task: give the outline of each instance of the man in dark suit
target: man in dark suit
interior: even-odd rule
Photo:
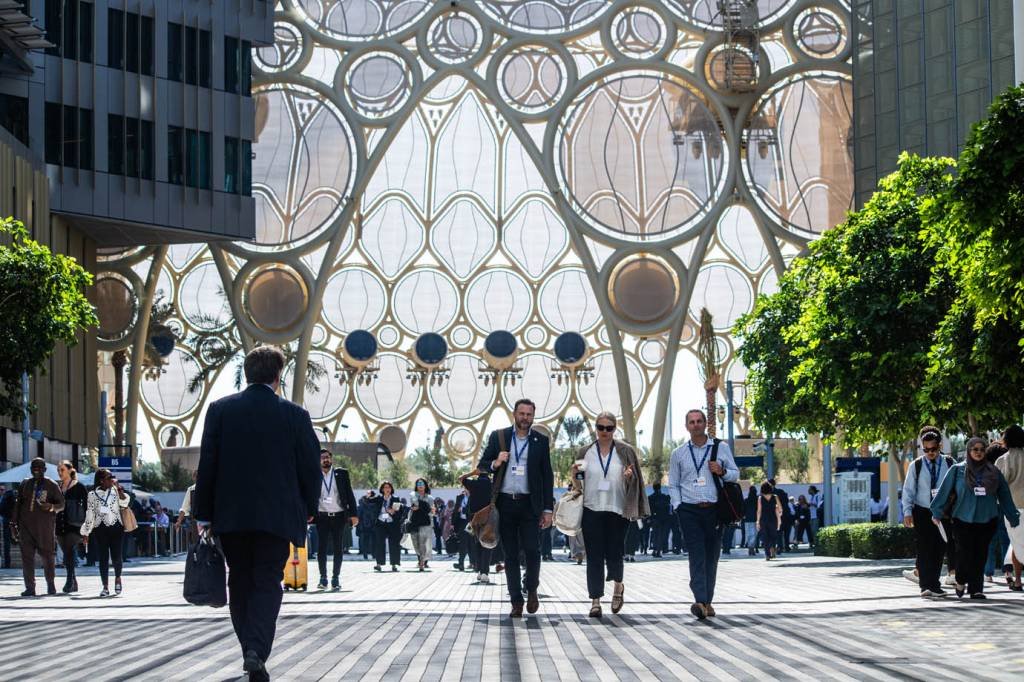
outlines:
[[[197,525],[220,538],[229,569],[230,609],[233,627],[243,650],[243,668],[251,680],[269,680],[265,665],[271,651],[282,598],[281,582],[290,542],[301,546],[305,541],[307,524],[316,513],[322,479],[318,467],[319,444],[307,411],[277,395],[286,358],[278,347],[260,346],[245,356],[244,371],[248,385],[245,390],[212,403],[208,408],[202,439],[195,499]]]
[[[523,588],[527,591],[526,608],[529,613],[535,613],[540,606],[537,593],[541,560],[538,528],[550,528],[554,506],[553,478],[548,437],[531,430],[535,411],[534,402],[524,398],[516,402],[514,408],[514,427],[492,432],[477,469],[496,472],[495,481],[499,488],[497,507],[499,512],[500,536],[505,556],[505,568],[512,610],[510,616],[514,618],[522,617],[524,603]],[[525,581],[521,578],[520,551],[525,555],[526,567]]]
[[[670,499],[669,495],[661,492],[661,483],[656,481],[653,485],[653,492],[649,497],[649,507],[651,511],[653,543],[652,556],[656,558],[661,557],[663,552],[667,550],[667,542],[672,516]]]
[[[458,559],[454,566],[454,570],[465,571],[465,557],[469,552],[469,541],[473,540],[472,535],[467,535],[466,530],[469,520],[469,494],[463,489],[456,497],[452,514],[452,522],[454,533],[458,543]]]
[[[360,522],[348,471],[342,467],[332,468],[333,456],[329,450],[321,449],[320,454],[321,476],[320,496],[315,523],[319,540],[318,557],[318,564],[320,576],[319,589],[327,589],[326,567],[328,546],[333,549],[333,569],[331,587],[333,592],[340,590],[340,571],[344,554],[343,533],[347,526],[355,527]]]

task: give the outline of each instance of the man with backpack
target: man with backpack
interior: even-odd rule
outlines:
[[[904,525],[915,529],[917,540],[917,575],[921,596],[925,598],[943,596],[945,592],[940,585],[940,577],[943,560],[951,534],[950,522],[947,518],[942,521],[945,539],[932,521],[930,505],[938,490],[942,479],[954,462],[949,456],[941,456],[942,435],[935,426],[924,426],[919,435],[923,454],[910,465],[903,487],[901,500]]]

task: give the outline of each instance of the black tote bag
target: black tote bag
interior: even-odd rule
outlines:
[[[190,549],[186,559],[183,592],[184,599],[193,605],[216,607],[224,607],[227,603],[226,580],[226,570],[224,556],[218,543],[210,537],[201,537]]]

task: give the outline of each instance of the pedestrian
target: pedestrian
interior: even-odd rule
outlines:
[[[470,542],[474,539],[465,532],[470,519],[469,508],[469,494],[463,484],[453,504],[452,515],[452,528],[457,541],[457,560],[452,569],[464,572],[466,556],[470,554]]]
[[[446,507],[444,501],[438,497],[433,497],[433,514],[431,518],[433,531],[434,543],[434,553],[440,555],[444,553],[444,539],[445,513]]]
[[[663,492],[660,481],[655,481],[652,486],[652,493],[648,498],[648,506],[651,512],[652,530],[652,557],[660,558],[667,549],[667,542],[672,516],[671,499],[669,495]]]
[[[374,505],[374,511],[377,522],[375,529],[375,571],[380,572],[389,554],[392,572],[398,572],[401,558],[401,548],[402,526],[407,510],[403,500],[395,496],[394,487],[390,481],[385,480],[380,484],[378,496],[370,502]]]
[[[1019,425],[1013,425],[1004,432],[1001,443],[1008,450],[996,462],[997,469],[1001,472],[1008,484],[1015,508],[1020,512],[1024,512],[1024,429]],[[1022,561],[1024,561],[1024,527],[1011,528],[1007,523],[1009,537],[1012,548],[1011,558],[1013,569],[1013,580],[1008,582],[1012,591],[1022,591]]]
[[[35,581],[35,555],[39,553],[47,586],[47,594],[56,594],[55,571],[56,542],[55,538],[56,516],[64,507],[64,497],[57,483],[45,476],[46,462],[41,458],[34,458],[30,465],[31,476],[23,480],[18,487],[17,498],[12,517],[14,539],[20,544],[21,550],[23,577],[25,588],[21,596],[26,597],[36,596]]]
[[[98,560],[101,583],[100,598],[109,597],[109,567],[113,565],[115,577],[114,594],[118,595],[122,594],[123,542],[124,531],[122,510],[129,506],[130,498],[109,470],[103,468],[96,470],[94,478],[96,486],[87,496],[85,519],[79,531],[87,547],[91,544],[95,547]]]
[[[304,546],[308,525],[316,516],[322,479],[318,465],[320,445],[307,410],[278,396],[286,357],[279,348],[259,345],[246,355],[242,368],[248,385],[244,390],[211,403],[207,410],[201,444],[195,515],[202,532],[219,536],[229,570],[228,585],[231,620],[243,654],[243,670],[251,680],[269,680],[266,664],[272,649],[282,598],[282,574],[292,545]]]
[[[799,495],[795,509],[796,529],[795,543],[798,548],[800,542],[806,537],[809,547],[813,548],[815,541],[815,537],[811,525],[811,521],[813,514],[810,504],[805,495]]]
[[[686,425],[690,440],[671,454],[669,472],[669,488],[672,501],[684,535],[689,557],[690,588],[695,600],[689,611],[700,620],[716,615],[713,605],[721,543],[721,526],[716,505],[719,493],[715,477],[732,482],[738,480],[739,472],[728,443],[707,436],[707,418],[702,410],[694,409],[686,413]]]
[[[778,534],[782,525],[783,514],[780,501],[771,482],[765,481],[761,486],[761,493],[757,500],[757,518],[756,527],[764,542],[766,560],[776,559],[778,548]]]
[[[758,495],[757,488],[753,485],[749,485],[748,494],[744,500],[744,545],[748,550],[748,555],[752,556],[757,553],[758,541],[759,535],[757,531],[757,517]]]
[[[358,526],[359,520],[349,474],[345,468],[333,466],[333,455],[329,450],[320,449],[320,492],[315,521],[319,543],[318,563],[319,577],[318,589],[327,589],[327,555],[329,546],[333,552],[333,561],[331,583],[332,591],[340,591],[340,572],[345,552],[343,537],[345,528]]]
[[[782,519],[776,535],[777,549],[780,552],[790,552],[790,534],[793,524],[793,516],[791,512],[789,495],[785,490],[778,486],[774,477],[767,480],[771,485],[776,496],[781,509]],[[773,557],[777,557],[776,553]]]
[[[467,523],[472,520],[474,515],[485,508],[491,503],[493,489],[491,477],[477,468],[460,478],[465,494],[464,501]],[[500,551],[500,545],[494,549],[489,549],[480,544],[479,540],[471,533],[467,525],[460,542],[464,540],[468,550],[470,564],[477,573],[477,582],[481,584],[490,584],[489,576],[492,559]]]
[[[418,561],[418,570],[422,573],[428,566],[428,562],[431,557],[433,532],[433,520],[435,516],[434,498],[430,494],[430,487],[425,478],[420,478],[415,481],[414,488],[409,501],[410,509],[408,520],[408,529]]]
[[[186,547],[191,547],[198,539],[198,531],[195,523],[194,512],[195,507],[194,503],[197,471],[193,470],[192,475],[193,482],[186,490],[179,513],[174,523],[175,533],[179,532],[184,526],[187,534],[185,540]]]
[[[358,512],[359,522],[356,528],[359,542],[359,552],[364,560],[375,557],[375,543],[377,516],[376,491],[371,489],[358,501]]]
[[[640,518],[627,524],[624,547],[624,562],[635,563],[635,555],[639,549],[642,533],[641,525],[645,525]]]
[[[66,581],[62,589],[62,593],[70,593],[79,591],[76,576],[77,558],[77,547],[82,540],[81,527],[85,520],[88,492],[83,484],[78,481],[77,472],[70,461],[64,460],[58,466],[59,486],[65,499],[65,508],[56,515],[56,535],[63,553],[66,573]]]
[[[994,575],[997,564],[1002,570],[1007,584],[1012,590],[1014,581],[1013,574],[1012,560],[1005,560],[1008,554],[1012,555],[1008,531],[1005,523],[996,523],[996,532],[990,543],[984,570],[985,582],[990,583],[994,582]],[[1007,452],[1007,448],[999,441],[995,441],[986,448],[985,453],[986,458],[990,463],[995,464],[1001,456]],[[1011,485],[1011,496],[1014,490]]]
[[[953,466],[944,477],[930,507],[934,524],[937,528],[946,514],[947,502],[951,500],[951,523],[957,546],[955,575],[956,579],[955,590],[958,597],[962,597],[966,591],[972,599],[985,599],[983,571],[990,543],[1000,515],[1013,530],[1019,526],[1020,516],[1003,473],[986,459],[983,439],[972,438],[967,442],[968,456],[966,460]]]
[[[808,488],[808,500],[812,509],[811,528],[812,535],[817,536],[819,529],[825,525],[825,510],[822,493],[813,485]]]
[[[169,516],[166,511],[158,501],[154,500],[154,507],[153,520],[157,542],[156,553],[161,556],[169,556],[168,542],[169,538],[170,521]]]
[[[504,549],[508,591],[512,607],[510,617],[515,618],[522,617],[524,602],[528,613],[535,613],[539,607],[538,587],[541,561],[537,529],[550,527],[554,505],[553,478],[548,437],[532,430],[536,405],[528,399],[522,398],[515,403],[513,411],[514,426],[492,432],[477,469],[495,472],[499,493],[497,500],[501,543]],[[525,559],[525,581],[521,572],[521,550]],[[523,587],[528,594],[524,600]]]
[[[952,530],[947,519],[941,521],[946,540],[932,522],[931,504],[937,494],[940,484],[953,462],[949,457],[941,456],[942,440],[941,432],[935,426],[925,426],[918,432],[923,454],[909,466],[902,490],[901,500],[904,525],[915,529],[917,549],[916,578],[923,598],[945,595],[940,583],[940,575],[947,541],[952,539]],[[904,570],[904,577],[913,581],[913,572]]]
[[[448,539],[455,535],[454,520],[454,500],[447,500],[443,506],[441,506],[443,517],[441,535],[442,533],[442,550],[450,558],[457,552],[457,548],[453,551],[449,553]]]
[[[606,581],[614,583],[611,610],[617,614],[624,605],[623,556],[627,525],[650,514],[638,457],[630,444],[614,438],[617,423],[614,414],[602,411],[595,418],[596,441],[580,449],[572,466],[572,487],[583,494],[582,528],[587,559],[587,587],[592,603],[589,616],[600,618],[602,614],[601,599],[604,595],[604,585]]]
[[[0,483],[0,527],[0,543],[2,543],[2,568],[7,569],[11,568],[11,548],[12,540],[11,521],[16,501],[16,494],[14,488],[9,489]]]

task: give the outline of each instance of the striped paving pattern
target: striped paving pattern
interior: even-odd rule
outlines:
[[[891,680],[1024,680],[1024,645],[1020,644],[1024,597],[990,585],[988,603],[920,600],[913,585],[900,578],[901,563],[818,558],[796,554],[771,563],[744,556],[726,557],[721,564],[716,619],[699,624],[690,616],[685,559],[641,560],[626,566],[626,606],[621,614],[598,620],[588,618],[584,568],[563,560],[542,565],[541,612],[517,622],[508,620],[503,575],[495,585],[476,585],[471,574],[452,571],[449,561],[434,561],[430,572],[373,573],[368,562],[346,560],[341,593],[287,593],[269,668],[275,680],[451,680],[490,682],[501,680],[743,680],[766,679]],[[118,599],[98,600],[98,579],[90,568],[80,581],[84,594],[26,600],[15,596],[21,589],[19,571],[0,571],[0,668],[5,679],[59,680],[239,680],[241,660],[226,611],[192,607],[181,601],[181,561],[133,563],[125,575],[126,593]]]

